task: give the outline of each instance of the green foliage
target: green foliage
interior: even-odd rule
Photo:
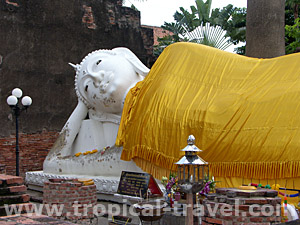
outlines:
[[[212,10],[211,19],[211,24],[217,25],[221,26],[222,29],[226,31],[226,33],[225,37],[229,37],[229,41],[235,45],[241,42],[245,42],[246,40],[246,8],[242,8],[234,7],[234,6],[230,4],[228,5],[222,9],[217,8]],[[236,53],[245,55],[245,46],[243,46],[235,49]]]
[[[246,39],[246,8],[240,8],[234,7],[230,4],[225,7],[222,10],[218,9],[213,10],[212,15],[212,20],[214,20],[214,23],[221,26],[224,30],[228,31],[227,32],[226,36],[230,37],[230,40],[234,43],[232,44],[237,44],[240,42],[244,42]]]
[[[293,28],[294,24],[295,26],[295,20],[297,19],[299,14],[299,10],[300,0],[286,0],[285,9],[285,39],[286,53],[289,54],[294,52],[296,47],[297,47],[297,42],[294,36],[298,36],[294,34],[292,34],[296,32],[296,29]]]
[[[286,4],[286,8],[287,8],[292,11],[294,18],[295,21],[299,16],[299,10],[300,0],[286,0],[285,3]]]
[[[187,41],[199,43],[222,49],[224,49],[231,44],[237,44],[245,41],[246,25],[246,8],[237,8],[230,4],[222,9],[217,8],[211,11],[211,6],[212,0],[206,0],[206,3],[202,0],[195,0],[195,5],[190,6],[190,11],[180,7],[179,11],[176,11],[174,15],[175,23],[166,23],[161,27],[174,33],[172,34],[174,35],[158,39],[159,43],[160,44],[154,47],[154,51],[155,55],[159,55],[162,50],[169,44],[180,41]],[[244,53],[244,48],[237,48],[237,52]],[[223,32],[224,29],[226,33]]]
[[[238,54],[243,55],[245,55],[246,50],[246,46],[244,45],[245,46],[238,47],[233,50]]]
[[[207,0],[205,3],[201,0],[196,0],[195,3],[196,3],[196,7],[194,6],[190,6],[192,13],[192,14],[197,15],[199,22],[198,26],[199,25],[202,24],[204,25],[209,22],[210,22],[210,15],[212,0]]]
[[[175,42],[181,41],[180,35],[184,33],[185,31],[184,27],[182,26],[178,23],[173,23],[175,22],[169,23],[165,22],[163,26],[161,27],[164,28],[166,30],[170,31],[174,34],[170,37],[172,37],[174,41]]]
[[[299,30],[300,24],[300,20],[298,17],[295,21],[294,25],[286,25],[285,28],[286,41],[287,39],[291,40],[295,40],[286,45],[286,52],[287,54],[294,53],[297,47],[300,47],[300,28]]]
[[[285,25],[293,25],[295,20],[293,12],[293,10],[287,3],[285,6]]]

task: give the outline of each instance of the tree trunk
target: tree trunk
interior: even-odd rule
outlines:
[[[299,4],[296,4],[295,2],[294,9],[294,18],[295,20],[300,16],[298,14]]]
[[[285,54],[285,32],[284,28],[285,24],[285,0],[247,0],[247,6],[246,29],[246,55],[251,57],[264,58],[270,58],[280,56]]]

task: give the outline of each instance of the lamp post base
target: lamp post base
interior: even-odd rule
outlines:
[[[187,206],[187,213],[185,223],[185,225],[193,225],[193,193],[188,193],[186,194]]]

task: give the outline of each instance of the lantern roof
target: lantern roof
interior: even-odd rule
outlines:
[[[177,162],[174,164],[181,165],[208,165],[208,163],[197,155],[196,156],[196,152],[203,152],[198,147],[194,145],[195,143],[195,137],[192,135],[191,134],[188,138],[187,142],[188,144],[185,148],[180,151],[183,151],[187,153]]]
[[[181,165],[208,165],[208,162],[205,161],[197,155],[192,155],[190,156],[184,156],[177,162],[174,164]]]
[[[195,137],[193,135],[189,135],[187,142],[188,144],[186,147],[181,150],[182,151],[188,152],[186,151],[195,152],[201,152],[203,151],[199,149],[195,144]]]

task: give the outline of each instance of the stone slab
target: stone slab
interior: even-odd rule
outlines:
[[[3,187],[13,185],[19,185],[24,183],[24,181],[22,177],[17,176],[13,176],[4,174],[0,174],[0,187]]]
[[[12,204],[25,203],[29,202],[30,198],[31,197],[27,194],[20,194],[16,195],[2,196],[0,196],[0,206],[2,206],[6,204]]]
[[[25,193],[27,189],[25,185],[20,185],[18,186],[9,186],[0,188],[0,195],[8,195],[18,193]]]
[[[34,215],[27,214],[23,214],[21,215],[16,215],[10,216],[0,217],[0,225],[13,225],[32,224],[37,224],[41,225],[46,224],[69,225],[75,224],[73,223],[56,219],[43,215],[38,215],[32,214]]]

